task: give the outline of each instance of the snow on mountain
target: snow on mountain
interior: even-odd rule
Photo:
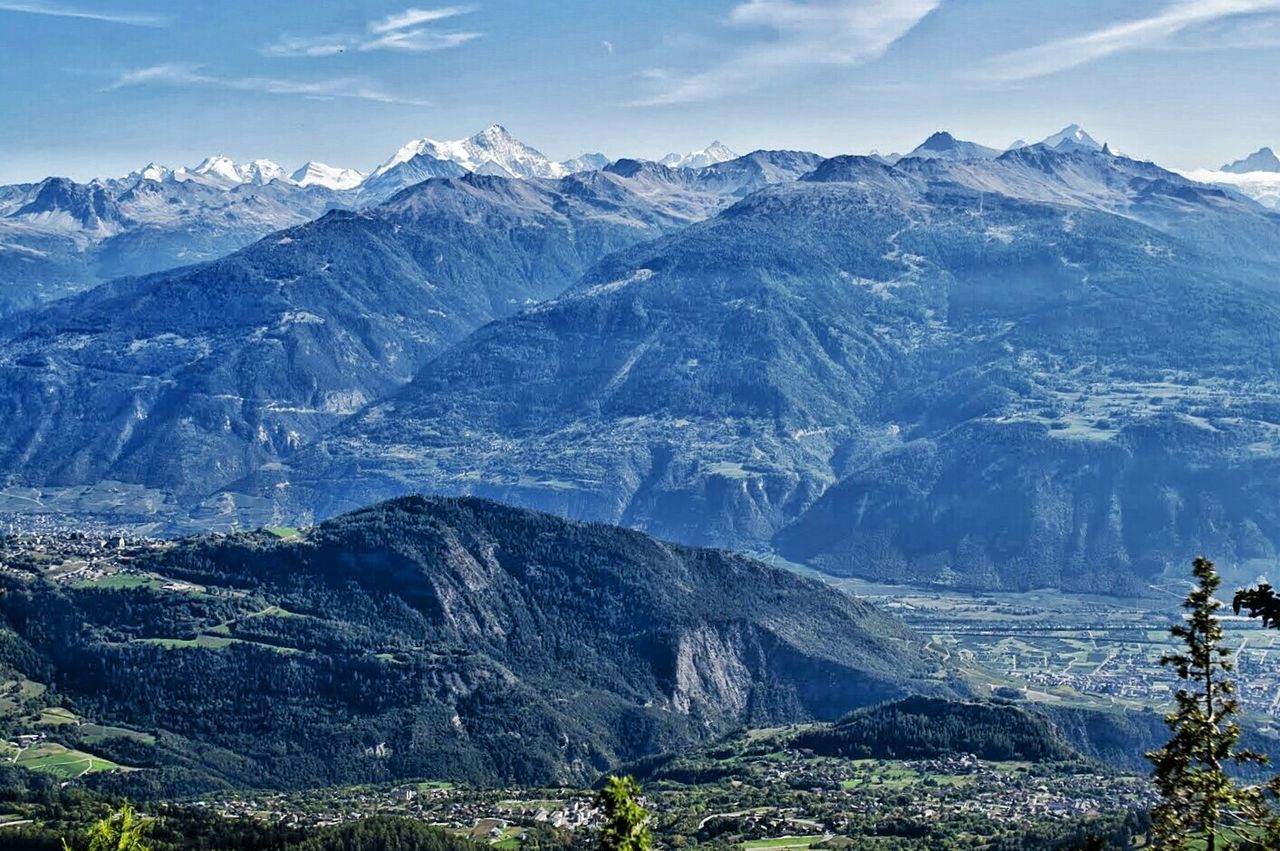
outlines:
[[[287,180],[287,171],[277,163],[268,159],[256,159],[248,163],[240,164],[223,155],[214,155],[207,158],[193,168],[180,168],[172,173],[172,178],[179,182],[193,181],[226,189],[230,189],[243,184],[266,185],[274,180]]]
[[[610,164],[610,158],[601,153],[585,153],[580,156],[560,163],[569,174],[601,170]]]
[[[461,165],[450,160],[439,159],[426,153],[421,153],[395,165],[380,173],[376,171],[364,179],[358,188],[362,197],[374,202],[387,198],[404,188],[435,178],[446,178],[459,177],[469,173]]]
[[[453,162],[467,171],[516,178],[560,178],[570,173],[564,165],[552,161],[539,151],[519,141],[500,125],[496,124],[466,139],[442,141],[426,138],[414,140],[401,147],[394,156],[374,170],[370,177],[378,178],[399,166],[420,157],[429,157],[436,160]]]
[[[152,163],[140,171],[132,173],[129,178],[158,181],[194,182],[223,189],[230,189],[247,184],[264,186],[276,180],[289,181],[288,174],[284,168],[270,159],[256,159],[246,163],[237,163],[229,157],[220,154],[208,157],[192,168],[182,167],[172,171],[167,167]]]
[[[1060,131],[1044,139],[1039,144],[1064,152],[1076,150],[1101,151],[1103,146],[1094,139],[1078,125],[1073,123],[1064,128]]]
[[[138,171],[134,172],[127,176],[127,179],[135,179],[141,181],[163,182],[171,178],[173,171],[168,167],[153,162],[148,164]]]
[[[189,169],[181,168],[173,175],[180,183],[189,180],[216,185],[226,188],[230,188],[245,182],[238,166],[232,159],[223,155],[214,155],[207,158],[193,168]]]
[[[265,185],[276,179],[287,179],[287,173],[283,167],[269,159],[256,159],[246,165],[237,166],[237,170],[241,177],[243,182],[258,185]]]
[[[100,181],[94,180],[87,184],[79,184],[67,178],[48,178],[36,186],[31,199],[12,214],[13,218],[36,230],[67,235],[82,234],[91,238],[107,238],[121,231],[120,217],[112,202],[109,188]]]
[[[715,141],[703,149],[694,151],[684,154],[671,153],[661,159],[660,163],[670,168],[701,168],[739,158],[739,155],[718,141]]]
[[[1257,172],[1280,173],[1280,159],[1270,147],[1263,147],[1246,157],[1222,166],[1220,171],[1236,174],[1246,174]]]
[[[355,169],[334,167],[317,161],[308,161],[290,175],[290,180],[300,186],[306,187],[315,185],[334,190],[341,191],[355,188],[364,180],[365,174]]]

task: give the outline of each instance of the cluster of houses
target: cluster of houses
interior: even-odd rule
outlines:
[[[524,790],[476,790],[423,784],[388,787],[365,787],[305,795],[270,794],[250,797],[231,796],[194,802],[194,806],[211,809],[228,818],[254,818],[272,823],[304,827],[332,826],[376,814],[389,813],[411,817],[482,840],[497,842],[509,839],[526,840],[529,831],[540,826],[569,831],[592,828],[598,825],[601,815],[590,796],[582,792],[567,793],[562,800],[521,800]]]
[[[53,579],[95,580],[111,574],[129,571],[140,554],[164,545],[161,540],[134,537],[118,532],[87,532],[76,530],[54,530],[0,535],[0,569],[38,570]]]

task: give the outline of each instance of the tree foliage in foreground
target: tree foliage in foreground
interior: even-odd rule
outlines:
[[[649,851],[652,845],[652,836],[648,811],[640,803],[640,786],[633,777],[609,776],[597,796],[597,803],[603,811],[603,824],[599,837],[599,851]]]
[[[83,842],[74,846],[63,839],[63,851],[82,848],[86,851],[151,851],[144,840],[151,827],[151,822],[138,815],[130,803],[125,803],[118,811],[97,821],[86,832]]]
[[[1251,588],[1237,590],[1233,598],[1233,610],[1237,615],[1244,609],[1249,617],[1260,620],[1263,626],[1280,630],[1280,597],[1269,583],[1264,581]],[[1257,844],[1259,848],[1280,848],[1280,819],[1273,817],[1267,820],[1264,830],[1260,831],[1260,838]],[[1268,797],[1273,801],[1280,796],[1280,777],[1275,777],[1268,783],[1265,790]]]
[[[1224,632],[1217,612],[1224,604],[1213,596],[1222,583],[1211,560],[1199,556],[1192,565],[1197,585],[1184,600],[1185,620],[1171,628],[1171,635],[1183,643],[1183,649],[1163,656],[1160,664],[1173,667],[1183,685],[1175,694],[1176,709],[1165,718],[1173,736],[1163,748],[1150,753],[1159,800],[1152,810],[1152,833],[1157,848],[1180,849],[1193,840],[1209,851],[1230,847],[1244,847],[1238,837],[1255,834],[1264,822],[1262,792],[1259,787],[1239,787],[1227,768],[1232,765],[1267,762],[1263,756],[1238,748],[1241,730],[1235,719],[1239,711],[1230,674],[1234,667],[1230,648],[1223,645]]]
[[[100,800],[84,799],[59,810],[69,820],[62,823],[61,834],[71,833],[77,837],[69,842],[39,823],[9,829],[0,835],[0,847],[7,851],[206,851],[485,851],[490,847],[406,816],[376,815],[339,825],[301,828],[266,823],[252,818],[227,818],[211,811],[161,807],[151,816],[142,817],[127,804],[104,817],[94,819],[89,812],[99,813]]]
[[[1249,617],[1261,620],[1264,627],[1280,628],[1280,600],[1271,584],[1262,582],[1253,588],[1238,590],[1233,599],[1233,609],[1237,615],[1245,608]]]

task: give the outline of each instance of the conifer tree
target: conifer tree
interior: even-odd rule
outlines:
[[[1152,811],[1153,837],[1158,848],[1178,849],[1194,838],[1203,843],[1206,851],[1223,851],[1227,846],[1223,827],[1237,828],[1256,820],[1261,808],[1261,792],[1256,788],[1239,788],[1226,769],[1232,763],[1265,762],[1265,758],[1236,748],[1242,731],[1234,719],[1239,710],[1229,675],[1233,668],[1230,648],[1223,645],[1223,630],[1217,613],[1223,604],[1213,596],[1222,582],[1210,560],[1198,556],[1192,566],[1197,584],[1182,605],[1188,612],[1183,623],[1171,627],[1171,635],[1181,641],[1186,648],[1161,657],[1161,665],[1172,666],[1184,685],[1176,691],[1176,710],[1165,718],[1173,736],[1164,747],[1147,755],[1154,765],[1154,783],[1161,798]]]

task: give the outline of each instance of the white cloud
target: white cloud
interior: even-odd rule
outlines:
[[[120,75],[106,90],[116,90],[127,87],[155,82],[177,83],[182,82],[200,82],[205,81],[196,72],[196,66],[179,64],[174,63],[147,67],[128,71]]]
[[[1079,35],[1050,41],[997,56],[987,62],[979,75],[990,79],[1017,80],[1042,76],[1065,70],[1125,51],[1175,46],[1170,40],[1187,31],[1213,24],[1226,18],[1280,10],[1280,0],[1177,0],[1151,16],[1122,22]]]
[[[615,48],[613,42],[606,40],[602,40],[601,44],[606,51],[611,55],[614,54]]]
[[[16,12],[49,16],[75,18],[141,27],[168,27],[169,19],[163,16],[142,13],[118,12],[99,10],[88,10],[55,3],[41,2],[0,2],[0,11]]]
[[[341,35],[310,37],[298,37],[285,35],[273,43],[265,46],[259,51],[264,55],[274,57],[308,57],[329,56],[345,52],[350,46],[348,39]]]
[[[471,32],[439,32],[426,29],[415,29],[390,32],[359,45],[357,49],[364,51],[385,49],[412,52],[423,52],[447,49],[459,46],[480,37],[482,34]]]
[[[434,9],[422,9],[410,8],[400,13],[393,14],[382,20],[369,24],[369,31],[373,33],[384,33],[408,28],[469,13],[475,10],[475,6],[454,6]]]
[[[651,70],[645,75],[659,86],[658,93],[637,101],[635,105],[663,105],[705,100],[759,87],[781,75],[819,67],[854,66],[876,60],[940,4],[939,0],[749,0],[732,8],[725,25],[744,31],[762,31],[765,35],[712,67],[690,74],[679,74],[663,69]]]
[[[299,81],[265,77],[221,77],[203,72],[195,65],[172,63],[131,70],[120,75],[105,91],[113,91],[128,87],[146,85],[197,86],[282,95],[294,95],[320,99],[358,99],[378,102],[421,106],[430,105],[426,100],[386,93],[370,80],[357,77],[338,78],[316,81]]]
[[[421,25],[448,19],[473,12],[475,6],[450,6],[433,9],[410,8],[369,23],[365,32],[306,37],[283,35],[276,41],[261,48],[262,55],[272,57],[311,57],[330,56],[351,50],[358,51],[390,50],[406,52],[426,52],[453,48],[481,37],[482,33],[433,29]]]

